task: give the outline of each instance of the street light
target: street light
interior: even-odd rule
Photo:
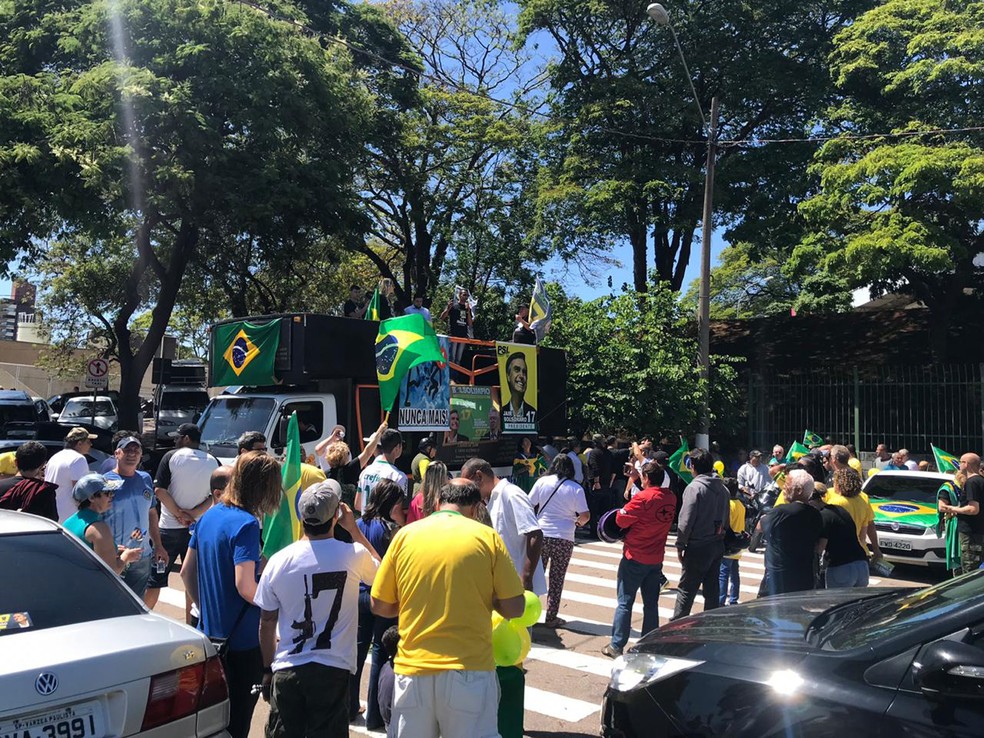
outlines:
[[[702,224],[701,268],[698,301],[698,316],[699,340],[698,363],[703,386],[700,421],[700,432],[696,434],[695,447],[710,449],[709,438],[710,415],[709,404],[709,313],[710,291],[710,247],[713,206],[714,169],[716,160],[718,117],[718,100],[716,96],[712,97],[709,126],[700,102],[684,55],[668,12],[661,3],[653,3],[647,6],[647,14],[658,25],[664,25],[669,28],[684,69],[707,136],[706,172]]]

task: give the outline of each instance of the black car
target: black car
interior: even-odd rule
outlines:
[[[851,736],[903,738],[984,736],[984,572],[975,572],[922,590],[888,589],[825,590],[761,599],[747,604],[718,609],[669,623],[646,635],[614,664],[612,679],[603,699],[601,735],[610,738],[693,736],[740,736],[798,738],[845,738]]]

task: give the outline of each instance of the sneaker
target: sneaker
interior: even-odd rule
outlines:
[[[611,658],[615,658],[622,655],[622,649],[617,649],[610,644],[606,644],[601,650],[603,654]]]

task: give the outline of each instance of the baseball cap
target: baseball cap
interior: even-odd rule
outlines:
[[[77,443],[83,441],[96,439],[98,436],[89,432],[89,431],[82,427],[74,427],[69,431],[64,439],[66,443]]]
[[[299,497],[297,505],[298,518],[309,525],[322,525],[329,522],[335,517],[340,505],[342,493],[340,484],[334,480],[327,480],[315,484],[304,490]]]
[[[750,458],[753,457],[760,457],[762,456],[762,452],[760,450],[754,449],[749,454]]]
[[[201,430],[195,423],[184,423],[179,425],[176,431],[168,433],[169,437],[175,438],[183,436],[188,436],[194,441],[200,441],[201,437]]]
[[[136,444],[142,447],[144,447],[140,439],[133,436],[129,436],[122,439],[118,442],[116,446],[116,450],[120,450],[125,449],[128,445]]]
[[[665,451],[659,450],[654,453],[653,458],[654,460],[664,466],[669,460],[669,454]]]
[[[75,484],[72,491],[72,495],[75,500],[81,502],[91,499],[96,494],[105,491],[110,491],[118,489],[122,484],[122,480],[111,480],[107,479],[101,474],[92,473],[84,476]]]

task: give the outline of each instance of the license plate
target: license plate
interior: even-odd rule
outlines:
[[[879,546],[882,548],[904,551],[912,551],[912,545],[910,541],[889,539],[889,538],[879,539]]]
[[[98,702],[88,702],[42,713],[38,713],[0,722],[0,738],[102,738],[104,731],[102,723],[102,712]]]

